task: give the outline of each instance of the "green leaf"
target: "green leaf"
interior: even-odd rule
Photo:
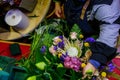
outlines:
[[[75,32],[79,34],[81,33],[81,30],[77,24],[74,24],[71,30],[71,32]]]
[[[34,55],[35,59],[35,63],[42,61],[45,61],[44,56],[44,54],[40,52],[40,48],[38,48],[35,52],[35,57]]]
[[[76,78],[75,71],[71,70],[71,76],[70,80],[76,80]]]
[[[60,67],[58,68],[57,69],[57,70],[59,77],[63,78],[64,74],[66,73],[66,69],[64,67]]]
[[[52,35],[48,33],[46,33],[45,35],[44,33],[43,39],[42,43],[43,41],[43,45],[48,46],[46,47],[50,47],[52,44],[52,40],[54,36],[55,35]]]
[[[44,80],[52,80],[51,74],[46,72],[43,74],[43,76]]]

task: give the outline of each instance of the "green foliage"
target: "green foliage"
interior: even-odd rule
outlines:
[[[52,43],[52,41],[53,37],[55,36],[48,33],[46,33],[45,35],[44,33],[43,40],[43,44],[47,46],[48,47],[50,47]],[[49,43],[49,44],[48,45],[48,43]]]
[[[77,24],[74,24],[71,30],[71,32],[75,32],[79,34],[81,33],[81,30]]]

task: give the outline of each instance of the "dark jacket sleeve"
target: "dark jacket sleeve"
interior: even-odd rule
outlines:
[[[109,61],[116,56],[116,53],[117,49],[109,46],[101,42],[95,42],[93,43],[92,43],[90,48],[91,48],[92,54],[93,55],[89,58],[97,61],[101,64],[105,64],[104,65]]]

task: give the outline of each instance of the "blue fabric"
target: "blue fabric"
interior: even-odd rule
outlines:
[[[92,59],[89,60],[89,61],[97,70],[99,68],[101,64],[97,61]]]
[[[4,71],[0,71],[0,80],[8,80],[9,76],[9,73],[8,73]]]

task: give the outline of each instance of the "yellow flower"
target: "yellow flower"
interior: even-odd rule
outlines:
[[[84,63],[82,63],[81,66],[83,68],[87,65]]]
[[[84,38],[84,37],[81,33],[79,36],[81,39]]]
[[[59,59],[62,55],[62,53],[58,53],[58,57]]]
[[[106,75],[106,72],[102,72],[101,75],[102,77],[106,77],[107,73]]]
[[[45,62],[39,62],[35,64],[38,69],[43,70],[44,70],[46,65]]]
[[[36,76],[31,76],[26,79],[28,80],[36,80]]]
[[[0,68],[0,72],[2,69],[3,68]]]
[[[85,42],[84,45],[85,47],[89,47],[90,46],[88,42]]]

